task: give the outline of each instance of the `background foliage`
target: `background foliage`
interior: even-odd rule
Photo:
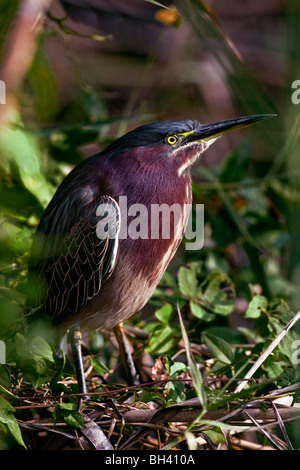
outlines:
[[[224,415],[254,400],[259,400],[260,418],[269,411],[266,400],[270,391],[287,387],[294,406],[298,401],[299,370],[293,357],[299,329],[296,324],[272,352],[240,394],[235,393],[236,386],[260,355],[278,335],[299,309],[300,235],[299,163],[298,158],[299,123],[297,106],[291,102],[291,83],[298,78],[299,5],[296,0],[283,0],[232,2],[191,0],[165,1],[84,1],[81,7],[71,1],[40,2],[40,14],[30,30],[31,48],[21,39],[15,24],[24,21],[27,2],[1,0],[0,31],[1,75],[7,87],[7,104],[1,104],[0,263],[1,294],[0,301],[0,337],[6,348],[6,362],[0,366],[0,448],[57,448],[74,445],[76,434],[83,424],[73,393],[78,391],[71,360],[58,358],[54,352],[46,314],[28,330],[24,326],[23,314],[28,258],[32,237],[42,213],[59,183],[72,167],[133,127],[150,120],[191,118],[207,122],[243,114],[277,113],[278,117],[247,130],[224,137],[213,146],[192,169],[194,202],[205,204],[205,244],[200,251],[186,251],[182,246],[146,308],[126,323],[143,386],[133,390],[125,387],[115,340],[108,331],[87,337],[86,368],[91,389],[97,394],[112,391],[121,412],[129,408],[150,409],[155,405],[162,409],[197,397],[205,412],[222,411]],[[206,424],[204,411],[186,427],[175,424],[153,426],[129,444],[129,448],[161,448],[165,446],[197,448],[239,447],[235,436],[247,437],[248,446],[262,445],[278,448],[298,448],[300,438],[295,419],[263,430],[256,421],[250,437],[228,422],[229,429],[214,417],[214,423]],[[134,425],[117,423],[110,436],[115,445],[120,446],[138,430]],[[108,431],[111,421],[102,418],[104,429]],[[53,430],[60,430],[61,444]],[[64,401],[57,398],[61,393],[67,397]],[[27,60],[22,70],[22,55]]]

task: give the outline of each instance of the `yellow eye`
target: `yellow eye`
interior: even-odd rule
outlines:
[[[174,135],[173,136],[169,136],[166,138],[166,142],[170,145],[173,145],[177,143],[178,139],[178,137]]]

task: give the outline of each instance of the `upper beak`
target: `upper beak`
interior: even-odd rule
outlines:
[[[254,115],[234,118],[207,124],[200,125],[191,135],[190,138],[191,141],[204,141],[214,139],[228,132],[250,126],[264,120],[277,116],[276,114],[263,114],[261,115]]]

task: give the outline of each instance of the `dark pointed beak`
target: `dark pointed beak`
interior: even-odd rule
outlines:
[[[269,119],[278,115],[274,114],[263,114],[261,115],[254,115],[234,118],[207,124],[200,125],[189,137],[189,141],[205,141],[217,138],[228,132],[239,129],[247,127],[255,124],[261,121]]]

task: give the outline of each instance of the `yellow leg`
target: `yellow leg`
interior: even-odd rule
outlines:
[[[114,327],[114,333],[118,342],[121,358],[127,377],[129,385],[138,385],[139,383],[136,370],[130,350],[128,341],[124,332],[122,321]]]

